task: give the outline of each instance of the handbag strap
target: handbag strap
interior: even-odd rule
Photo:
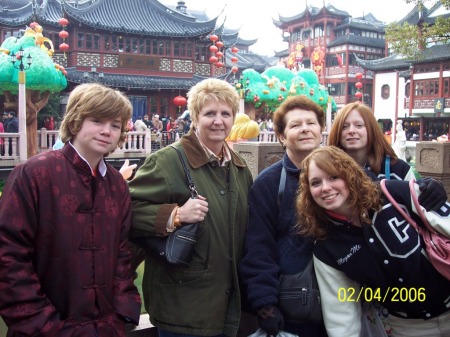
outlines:
[[[278,195],[277,202],[278,209],[280,209],[284,193],[286,182],[286,171],[284,166],[282,166],[278,191]]]
[[[389,192],[386,187],[386,179],[382,179],[380,182],[380,186],[384,194],[388,199],[389,201],[401,214],[416,230],[420,234],[422,234],[423,229],[419,226],[417,224],[399,205]],[[418,204],[417,197],[414,190],[414,195],[411,193],[412,198],[414,202],[414,204]],[[414,187],[413,185],[415,181],[415,180],[413,179],[409,182],[411,191],[415,188]]]
[[[390,179],[390,156],[388,155],[386,155],[385,164],[385,175],[386,179]]]
[[[170,145],[177,153],[181,162],[184,171],[188,181],[188,185],[191,192],[191,198],[196,198],[198,197],[198,193],[196,190],[194,182],[191,177],[190,174],[190,172],[182,155],[179,149],[172,145]]]

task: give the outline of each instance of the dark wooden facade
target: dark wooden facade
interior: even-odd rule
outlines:
[[[229,60],[229,48],[235,45],[238,39],[238,30],[226,30],[223,26],[217,27],[217,18],[208,18],[204,12],[187,9],[184,1],[178,1],[176,8],[168,7],[155,0],[3,0],[0,6],[0,43],[10,36],[20,36],[22,30],[32,22],[38,22],[43,28],[44,36],[52,40],[55,47],[54,62],[66,67],[68,83],[67,94],[76,85],[87,82],[98,82],[124,91],[131,99],[136,112],[133,117],[142,117],[143,113],[175,116],[186,108],[174,106],[173,99],[177,95],[185,96],[190,87],[204,78],[213,76],[229,79],[231,66],[218,68],[209,63],[211,41],[208,36],[215,33],[224,44],[222,51]],[[62,28],[57,21],[64,16],[70,22],[65,28],[70,36],[64,40],[69,46],[69,50],[65,53],[57,48],[63,41],[58,35]]]

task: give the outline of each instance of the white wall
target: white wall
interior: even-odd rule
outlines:
[[[375,75],[374,88],[374,111],[376,119],[391,119],[395,125],[395,119],[397,87],[397,75],[395,71],[388,73],[379,73]],[[383,99],[381,95],[382,86],[387,84],[390,88],[390,95],[388,99]],[[404,91],[403,86],[398,94],[402,96],[400,104],[403,104],[404,95]]]

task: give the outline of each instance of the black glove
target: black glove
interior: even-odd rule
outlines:
[[[268,306],[260,309],[257,314],[258,318],[258,324],[260,328],[264,330],[267,334],[267,336],[276,336],[280,330],[282,330],[284,326],[284,318],[278,307],[274,306]]]
[[[447,200],[447,194],[444,187],[442,183],[432,178],[422,178],[417,181],[421,193],[418,199],[420,205],[421,205],[428,211],[436,211],[444,205]]]

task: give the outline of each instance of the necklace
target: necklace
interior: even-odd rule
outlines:
[[[223,146],[220,152],[217,156],[217,157],[220,163],[221,161],[222,163],[222,160],[224,156],[224,149]]]

